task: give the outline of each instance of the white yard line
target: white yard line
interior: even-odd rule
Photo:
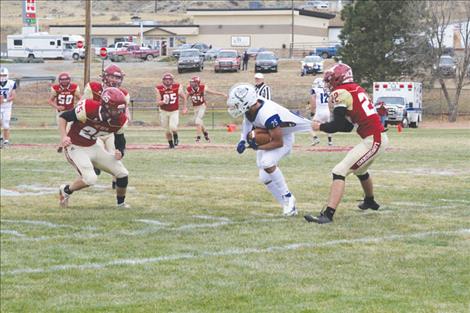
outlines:
[[[36,225],[48,227],[53,228],[72,227],[74,226],[70,225],[66,225],[56,224],[46,221],[34,220],[13,220],[1,219],[0,221],[3,223],[8,223],[23,224]]]
[[[161,226],[167,226],[170,224],[162,222],[157,220],[141,219],[137,219],[134,221],[141,222],[147,224]]]
[[[439,200],[444,202],[459,203],[470,203],[470,200],[456,199],[439,199]]]
[[[214,216],[206,215],[193,215],[194,218],[209,220],[215,220],[226,221],[230,221],[230,219],[225,217]]]
[[[36,273],[45,273],[69,270],[98,270],[113,266],[129,265],[129,266],[145,264],[153,264],[168,261],[205,258],[217,256],[233,256],[253,254],[258,254],[289,251],[301,249],[311,249],[348,244],[376,244],[391,241],[414,238],[423,238],[435,236],[451,236],[466,235],[470,234],[470,229],[466,228],[452,231],[434,231],[406,234],[397,234],[380,237],[367,237],[352,239],[343,239],[328,241],[320,243],[306,242],[308,243],[297,243],[279,246],[273,246],[265,248],[254,248],[233,247],[225,250],[217,251],[205,251],[190,253],[161,256],[149,258],[118,259],[100,263],[72,264],[66,264],[40,268],[23,268],[1,272],[1,276],[8,275],[14,275]]]
[[[0,231],[1,234],[7,234],[19,237],[25,237],[25,235],[16,231],[12,230],[2,229]]]

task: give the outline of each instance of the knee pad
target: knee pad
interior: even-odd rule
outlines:
[[[92,185],[96,184],[98,177],[95,173],[93,169],[91,172],[91,173],[86,174],[82,176],[82,179],[85,184],[89,186],[94,186]]]
[[[122,188],[126,188],[128,184],[128,176],[124,176],[126,177],[118,178],[116,180],[116,186]]]
[[[271,177],[264,169],[260,169],[259,172],[259,178],[260,182],[264,184],[268,184],[272,181]]]
[[[368,179],[369,177],[370,176],[368,172],[364,173],[366,174],[361,175],[357,175],[357,176],[360,181],[364,181]]]
[[[345,180],[345,176],[334,174],[336,173],[332,173],[333,179],[334,180],[343,180],[343,181]]]

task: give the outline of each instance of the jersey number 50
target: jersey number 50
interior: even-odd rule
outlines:
[[[60,94],[57,98],[58,100],[58,104],[61,105],[68,105],[72,103],[73,101],[74,96],[69,94],[69,95]]]

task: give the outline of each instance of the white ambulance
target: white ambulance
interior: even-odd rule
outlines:
[[[417,82],[373,82],[373,101],[376,106],[380,102],[384,102],[388,112],[388,124],[397,124],[402,123],[404,127],[408,126],[416,129],[421,121],[422,123],[422,84]]]

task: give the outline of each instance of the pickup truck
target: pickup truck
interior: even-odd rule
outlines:
[[[318,47],[313,49],[310,53],[310,55],[316,55],[320,56],[325,59],[337,56],[340,45],[334,45],[336,46],[322,47]]]
[[[110,53],[125,49],[131,45],[135,45],[135,43],[129,42],[117,42],[113,44],[112,44],[107,47],[106,47],[108,55]],[[101,47],[96,47],[95,49],[95,53],[98,57],[100,55],[100,51]]]
[[[120,62],[126,59],[133,58],[145,60],[150,61],[159,56],[159,50],[149,49],[142,49],[139,45],[129,45],[127,48],[116,51],[109,53],[108,51],[108,56],[112,61],[116,62]]]

